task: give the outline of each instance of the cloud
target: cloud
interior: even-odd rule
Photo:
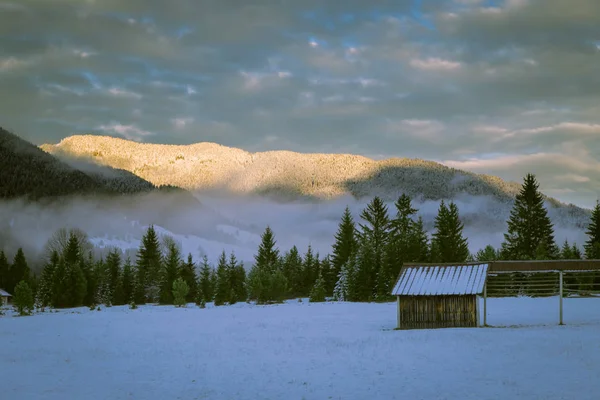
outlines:
[[[599,162],[600,86],[600,17],[596,0],[501,0],[493,1],[473,0],[370,2],[355,0],[324,3],[313,0],[282,3],[211,1],[180,0],[175,7],[168,2],[132,0],[126,2],[108,1],[29,0],[0,3],[0,91],[3,95],[2,124],[36,143],[55,142],[75,132],[96,132],[166,143],[183,144],[206,140],[250,150],[286,149],[300,151],[326,151],[413,157],[462,162],[495,152],[519,159],[534,154],[563,154],[566,148],[587,148],[586,162]],[[588,176],[590,181],[580,182],[576,194],[563,193],[558,197],[568,201],[582,195],[588,205],[598,181],[592,171],[582,172],[566,162],[561,173]],[[500,171],[503,178],[524,175],[530,167],[549,188],[554,185],[539,163],[514,163],[512,169],[477,169],[481,172]],[[418,127],[407,121],[432,121]]]

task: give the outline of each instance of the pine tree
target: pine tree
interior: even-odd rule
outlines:
[[[237,301],[247,301],[246,278],[246,271],[243,263],[239,263],[237,267],[235,272],[237,276],[236,283],[237,287],[235,291],[237,295]]]
[[[188,303],[195,302],[198,296],[198,289],[196,271],[195,264],[191,253],[188,254],[187,262],[182,264],[180,272],[180,276],[186,283],[188,287],[188,293],[186,296],[186,302]]]
[[[10,273],[10,265],[4,251],[0,251],[0,288],[9,291]]]
[[[446,263],[455,262],[466,262],[470,255],[467,240],[463,235],[464,224],[460,220],[458,208],[454,202],[450,202],[448,207],[442,199],[439,209],[438,214],[435,219],[435,230],[432,241],[432,250],[435,250],[432,256],[434,262]]]
[[[334,290],[334,301],[357,301],[357,281],[356,277],[357,265],[357,255],[355,252],[341,268]]]
[[[337,277],[342,267],[356,250],[357,248],[356,227],[348,205],[346,207],[337,231],[335,235],[335,240],[332,247],[331,264],[333,274]]]
[[[214,305],[219,306],[223,305],[229,300],[231,292],[230,282],[229,271],[226,254],[224,250],[223,250],[218,260],[217,269],[217,281],[215,291]]]
[[[585,257],[588,259],[600,259],[600,201],[597,201],[595,207],[592,212],[591,219],[586,231],[588,238],[584,246],[585,252]]]
[[[173,281],[172,286],[173,300],[173,304],[178,307],[183,307],[186,303],[186,297],[189,291],[189,287],[183,278],[179,277]]]
[[[16,285],[14,293],[13,301],[13,305],[20,315],[26,315],[30,314],[33,310],[34,306],[34,298],[33,293],[26,281],[22,280]]]
[[[353,278],[354,290],[354,301],[372,301],[376,296],[378,270],[376,269],[377,263],[377,256],[374,249],[373,243],[369,241],[363,236],[360,241],[358,251],[355,256],[355,260],[356,264],[354,270]]]
[[[301,296],[302,288],[302,278],[303,274],[302,271],[303,261],[295,244],[288,252],[286,252],[283,258],[282,269],[285,276],[289,284],[290,291],[288,294],[289,297],[294,297]]]
[[[147,301],[152,302],[156,301],[159,293],[160,277],[162,266],[162,259],[158,237],[152,224],[143,237],[137,256],[137,272],[135,302],[138,304],[145,304]]]
[[[326,294],[325,281],[321,272],[320,272],[310,293],[309,302],[325,302],[326,298]]]
[[[160,304],[173,304],[173,294],[172,290],[174,281],[178,278],[182,261],[180,255],[180,251],[177,245],[174,241],[169,241],[167,244],[167,253],[164,260],[162,271],[159,300]]]
[[[261,237],[261,243],[255,256],[255,265],[261,268],[263,268],[272,273],[278,269],[280,259],[279,258],[279,251],[276,247],[276,243],[273,231],[268,225]]]
[[[206,255],[204,255],[202,265],[200,270],[198,288],[199,288],[197,302],[199,306],[203,300],[205,304],[206,303],[213,301],[214,295],[214,286],[212,277],[213,275],[213,270],[209,264],[208,259]]]
[[[396,215],[390,222],[390,235],[388,253],[388,258],[390,271],[393,276],[397,276],[404,261],[411,262],[419,256],[414,253],[417,246],[413,244],[415,237],[414,233],[415,227],[415,223],[413,216],[419,211],[413,207],[410,197],[404,193],[395,203]]]
[[[86,293],[84,297],[83,304],[87,306],[97,305],[98,303],[105,304],[110,303],[110,297],[108,294],[109,289],[108,280],[108,275],[106,271],[106,267],[102,257],[95,262],[90,251],[87,260],[80,258],[80,267],[86,280]],[[81,253],[81,248],[81,244],[79,248]]]
[[[539,186],[534,175],[528,174],[525,178],[521,189],[517,196],[508,221],[508,232],[504,234],[505,241],[502,245],[503,259],[512,259],[519,260],[534,259],[539,255],[540,244],[544,241],[543,247],[548,258],[554,259],[558,257],[559,250],[555,243],[553,226],[545,208],[543,196],[539,191]]]
[[[333,299],[336,301],[346,301],[348,288],[348,268],[345,266],[348,264],[343,264],[339,274],[338,279],[335,285],[333,295]]]
[[[245,292],[243,285],[244,285],[245,275],[245,270],[243,278],[240,274],[240,269],[238,268],[242,265],[237,261],[237,259],[233,250],[230,254],[229,261],[227,267],[227,274],[229,278],[229,282],[230,294],[227,302],[232,305],[240,301],[245,300],[244,292]]]
[[[478,251],[475,256],[476,261],[481,262],[483,262],[494,261],[498,259],[497,256],[498,254],[495,248],[491,245],[487,245],[485,248]]]
[[[21,281],[25,281],[29,286],[30,280],[30,269],[26,260],[25,255],[22,248],[19,248],[16,253],[11,267],[10,268],[9,273],[10,279],[8,289],[9,293],[13,293],[17,283]]]
[[[572,247],[571,248],[571,254],[573,258],[578,260],[582,259],[582,254],[579,248],[576,243],[573,243]]]
[[[81,265],[83,261],[82,255],[80,253],[80,246],[78,238],[73,234],[71,234],[63,255],[63,259],[65,270],[65,280],[67,281],[62,283],[65,285],[66,303],[65,307],[77,307],[82,305],[88,289],[88,283],[82,270]]]

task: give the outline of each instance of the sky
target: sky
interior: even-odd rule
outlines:
[[[181,144],[209,141],[253,151],[282,149],[304,152],[356,153],[375,158],[408,157],[433,160],[458,168],[518,181],[529,171],[537,175],[544,193],[586,207],[592,207],[600,195],[600,3],[596,0],[347,0],[343,1],[289,0],[126,0],[0,0],[0,125],[37,144],[54,143],[71,134],[88,133],[109,135],[143,142]]]

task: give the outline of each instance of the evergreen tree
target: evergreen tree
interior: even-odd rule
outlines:
[[[135,284],[134,268],[131,263],[131,260],[128,256],[123,267],[122,285],[123,287],[123,300],[124,304],[129,304],[134,300]]]
[[[243,271],[243,266],[238,262],[234,252],[232,251],[230,254],[229,260],[227,268],[227,274],[229,278],[229,282],[230,294],[228,300],[227,300],[229,304],[234,304],[240,301],[245,301],[245,290],[244,286],[245,276],[245,269],[243,277],[240,273],[240,265]]]
[[[60,261],[59,255],[57,251],[53,251],[48,262],[44,265],[40,279],[39,286],[37,293],[38,302],[41,307],[46,307],[52,304],[53,292],[53,280],[54,272],[58,265]]]
[[[357,267],[357,255],[355,252],[341,268],[334,290],[334,301],[355,301],[357,298],[357,281],[356,277]]]
[[[195,302],[198,296],[198,289],[196,271],[195,264],[191,253],[188,254],[187,262],[182,264],[180,273],[180,277],[185,281],[188,287],[188,293],[186,296],[186,303]]]
[[[310,293],[309,302],[325,302],[326,298],[326,294],[325,281],[321,272],[320,272]]]
[[[137,256],[137,272],[135,302],[138,304],[144,304],[148,301],[153,303],[157,300],[159,292],[160,278],[162,267],[162,259],[158,237],[152,224],[143,237]]]
[[[213,301],[214,295],[214,286],[212,277],[213,275],[213,270],[209,264],[208,259],[206,255],[204,255],[202,265],[200,270],[198,287],[199,287],[198,297],[197,299],[197,303],[199,306],[203,300],[205,304],[206,303]]]
[[[4,252],[0,250],[0,288],[4,289],[8,291],[9,290],[10,274],[10,265],[6,256]]]
[[[17,283],[24,280],[28,285],[30,282],[30,269],[26,260],[25,255],[22,248],[19,248],[16,253],[13,262],[12,266],[10,267],[9,274],[10,278],[9,285],[7,289],[9,293],[13,293]]]
[[[22,280],[16,285],[13,300],[13,305],[20,315],[25,315],[29,314],[33,311],[34,305],[34,300],[33,293],[26,281]]]
[[[288,296],[292,298],[302,295],[302,288],[303,284],[302,280],[303,274],[303,261],[295,244],[288,252],[286,252],[283,258],[282,269],[285,276],[289,284],[289,290]]]
[[[535,259],[543,251],[548,258],[553,259],[558,258],[559,250],[555,243],[553,226],[545,208],[543,196],[539,191],[539,186],[534,175],[528,174],[525,178],[521,189],[517,196],[508,221],[508,232],[504,234],[505,241],[502,245],[503,259],[513,259],[518,260]]]
[[[183,307],[186,303],[186,297],[189,291],[189,287],[183,278],[179,277],[173,281],[172,286],[173,300],[173,304],[178,307]]]
[[[485,248],[478,251],[475,256],[476,261],[481,262],[483,262],[494,261],[498,259],[498,254],[495,248],[491,245],[487,245]]]
[[[237,277],[236,280],[236,285],[235,292],[237,295],[237,301],[247,301],[246,278],[246,271],[243,264],[241,262],[237,267],[235,272]]]
[[[60,258],[58,263],[54,269],[54,272],[52,276],[52,298],[51,305],[55,308],[64,308],[70,306],[70,288],[67,274],[67,270],[65,262],[63,258]]]
[[[463,235],[464,224],[460,220],[458,208],[454,202],[450,202],[448,207],[442,199],[439,209],[438,214],[435,219],[435,230],[432,241],[432,260],[435,262],[445,263],[456,262],[466,262],[470,255],[467,240]]]
[[[411,241],[412,246],[415,246],[411,252],[414,256],[413,262],[427,262],[429,259],[429,255],[430,249],[428,236],[426,231],[424,227],[423,217],[419,216],[416,221],[413,230],[413,237]]]
[[[260,304],[275,301],[281,301],[285,298],[288,288],[287,280],[282,270],[279,254],[279,250],[276,247],[276,242],[272,231],[268,226],[261,237],[261,243],[255,258],[255,262],[248,276],[248,292],[250,298],[255,300]]]
[[[357,276],[359,286],[359,298],[363,301],[371,301],[376,294],[377,290],[377,278],[381,269],[386,260],[386,250],[388,249],[390,225],[387,207],[381,198],[375,197],[367,206],[361,214],[361,218],[365,223],[360,225],[360,231],[358,237],[359,266]]]
[[[592,212],[591,219],[586,231],[588,238],[584,246],[585,252],[585,257],[588,259],[600,259],[600,201],[597,201],[595,207]]]
[[[78,238],[73,234],[71,234],[64,252],[63,258],[65,269],[65,276],[66,282],[62,282],[65,286],[66,303],[65,307],[77,307],[82,305],[88,289],[88,283],[81,267],[83,259],[80,253],[80,246]]]
[[[167,246],[167,254],[166,254],[162,270],[159,300],[160,304],[173,304],[173,294],[172,290],[174,281],[178,278],[182,261],[180,255],[180,251],[177,245],[174,241],[168,241]]]
[[[415,223],[413,216],[417,213],[417,209],[413,208],[410,197],[404,193],[395,203],[396,213],[395,218],[390,221],[390,234],[388,250],[388,266],[393,277],[397,276],[403,263],[405,262],[411,262],[419,256],[414,253],[417,248],[415,242]]]
[[[102,256],[97,261],[89,260],[81,265],[86,277],[87,285],[87,292],[83,303],[93,309],[99,304],[103,304],[107,306],[111,306],[111,296],[109,285],[109,276],[106,264]]]
[[[326,296],[332,296],[335,285],[337,280],[337,276],[335,276],[331,266],[331,260],[330,255],[326,255],[321,261],[321,273],[323,277],[324,281],[325,289]]]
[[[578,260],[582,259],[582,254],[579,248],[576,243],[573,243],[572,247],[571,248],[571,254],[573,258],[574,259],[578,259]]]
[[[231,292],[229,270],[226,254],[224,250],[223,250],[218,260],[217,269],[217,281],[215,291],[214,305],[219,306],[224,305],[230,298]]]
[[[356,227],[348,205],[346,207],[337,231],[335,235],[335,240],[332,247],[331,264],[333,274],[337,277],[342,267],[356,250],[357,248]]]
[[[121,280],[121,255],[119,251],[113,248],[108,254],[105,262],[107,275],[107,283],[110,303],[116,305],[124,303],[124,298]]]
[[[560,256],[560,258],[566,260],[573,259],[574,255],[572,251],[572,247],[569,243],[567,239],[566,238],[561,249]]]
[[[318,273],[317,266],[317,260],[313,253],[312,246],[309,244],[306,252],[303,259],[302,266],[302,282],[300,294],[302,296],[308,296]]]

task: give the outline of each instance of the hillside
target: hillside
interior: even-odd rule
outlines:
[[[74,195],[102,194],[106,195],[144,193],[157,189],[155,185],[127,171],[88,162],[71,162],[64,160],[60,160],[7,130],[0,128],[0,169],[2,173],[0,177],[0,198],[7,199],[26,197],[31,200],[61,196]]]
[[[156,185],[173,185],[190,190],[223,189],[236,193],[253,194],[267,194],[287,198],[307,197],[316,198],[331,198],[349,194],[357,198],[379,195],[388,200],[395,200],[401,191],[421,200],[451,199],[460,194],[475,196],[483,195],[490,196],[502,202],[511,202],[520,187],[520,183],[508,182],[494,176],[478,174],[450,168],[435,162],[418,159],[396,158],[377,161],[362,156],[345,154],[304,154],[287,151],[273,151],[253,153],[212,143],[200,143],[184,146],[139,143],[111,137],[90,135],[77,135],[66,138],[56,145],[45,144],[40,147],[49,153],[62,158],[73,158],[128,171]],[[552,205],[562,206],[556,199],[547,198]],[[573,212],[579,208],[572,206]]]

